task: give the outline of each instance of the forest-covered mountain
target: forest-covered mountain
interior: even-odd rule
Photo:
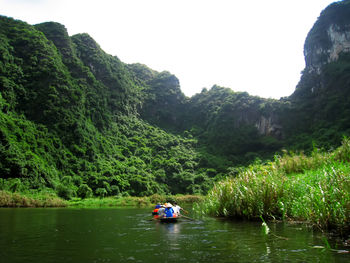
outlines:
[[[149,195],[155,193],[205,193],[214,181],[228,175],[234,175],[237,167],[245,165],[258,159],[267,160],[283,148],[308,151],[315,145],[326,149],[340,145],[342,136],[350,134],[350,0],[334,3],[324,10],[307,36],[304,49],[306,66],[296,90],[291,96],[277,100],[255,97],[243,92],[235,92],[228,88],[214,86],[188,99],[181,91],[178,79],[169,72],[157,72],[141,64],[125,64],[116,57],[105,53],[87,33],[69,36],[64,25],[52,22],[35,25],[0,16],[0,189],[23,191],[27,189],[51,189],[64,198],[123,194],[138,195]]]

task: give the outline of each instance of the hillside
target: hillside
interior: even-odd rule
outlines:
[[[23,191],[34,189],[41,191],[53,191],[68,199],[74,196],[139,195],[149,195],[155,193],[205,193],[215,181],[228,175],[236,175],[239,167],[256,161],[272,159],[276,152],[280,152],[283,148],[308,152],[315,146],[328,149],[339,146],[343,136],[350,136],[350,0],[333,3],[323,11],[306,38],[304,50],[306,66],[296,90],[291,96],[278,100],[261,98],[215,85],[188,99],[182,92],[178,79],[169,72],[158,72],[140,64],[125,64],[116,57],[105,53],[87,33],[69,36],[64,26],[54,22],[32,25],[0,15],[0,190]]]
[[[115,195],[121,193],[133,195],[147,195],[155,193],[189,193],[205,191],[208,185],[204,183],[207,179],[205,171],[194,171],[198,164],[198,156],[193,148],[195,140],[176,136],[148,124],[138,117],[137,109],[147,96],[143,83],[134,80],[134,76],[127,66],[118,59],[105,53],[91,37],[86,34],[81,34],[69,37],[64,26],[56,23],[46,23],[34,26],[2,16],[0,20],[1,53],[0,70],[1,100],[0,124],[1,156],[0,171],[1,175],[0,188],[21,191],[28,189],[53,189],[64,197],[98,195]]]

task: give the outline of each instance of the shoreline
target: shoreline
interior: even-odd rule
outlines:
[[[99,197],[82,199],[80,198],[73,198],[70,200],[65,200],[51,193],[44,193],[30,194],[15,192],[16,193],[0,190],[0,208],[37,208],[41,207],[43,208],[48,207],[79,207],[83,208],[104,207],[127,207],[133,206],[138,207],[151,206],[159,202],[163,202],[170,200],[183,204],[190,204],[202,201],[204,197],[199,195],[160,195],[156,194],[151,196],[144,197],[124,196],[120,196],[97,198]]]

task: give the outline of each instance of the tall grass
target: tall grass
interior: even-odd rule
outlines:
[[[129,196],[127,197],[116,197],[94,198],[88,198],[84,199],[78,198],[73,198],[72,200],[68,201],[68,206],[73,207],[124,207],[129,206],[136,207],[150,206],[151,204],[149,198],[145,197],[133,197]]]
[[[207,196],[203,206],[206,213],[211,215],[252,219],[260,217],[308,221],[321,229],[335,228],[341,231],[349,231],[350,219],[350,139],[344,139],[342,146],[331,153],[326,153],[316,150],[310,155],[290,153],[285,152],[282,156],[276,156],[274,161],[264,165],[253,165],[244,170],[236,177],[229,178],[217,183]]]
[[[25,195],[17,192],[13,193],[6,191],[0,191],[0,207],[63,207],[67,206],[67,202],[60,198],[54,195],[46,193],[38,194],[40,193],[34,194],[27,194]]]
[[[151,196],[141,197],[127,196],[123,197],[119,196],[100,198],[88,198],[84,199],[78,198],[74,198],[68,201],[64,200],[56,195],[54,192],[26,192],[24,193],[12,192],[0,190],[0,207],[67,207],[65,206],[74,207],[123,207],[127,206],[140,207],[152,206],[157,203],[162,202],[177,202],[180,204],[185,204],[203,201],[203,196],[193,195],[160,195],[156,194]]]
[[[157,203],[172,202],[176,202],[180,204],[189,203],[200,202],[203,198],[202,196],[192,195],[163,195],[155,194],[151,196],[139,197],[130,196],[122,197],[115,196],[117,197],[95,198],[91,198],[85,199],[75,198],[68,202],[68,205],[72,207],[119,207],[131,206],[136,207],[143,207],[152,206]]]
[[[322,229],[331,228],[336,228],[341,229],[344,227],[349,227],[350,213],[350,169],[349,165],[344,163],[336,165],[329,165],[319,169],[300,175],[291,177],[285,188],[285,197],[280,201],[285,208],[284,215],[299,219],[308,220]]]

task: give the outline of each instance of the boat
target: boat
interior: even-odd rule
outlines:
[[[163,223],[174,223],[178,221],[180,217],[159,217],[156,219]]]
[[[153,219],[163,223],[173,223],[178,221],[181,217],[182,216],[176,216],[175,214],[171,217],[161,216],[157,215],[159,214],[157,213],[152,212]]]
[[[172,205],[169,203],[167,203],[163,205],[165,206],[161,206],[159,203],[152,212],[153,219],[162,222],[171,223],[175,222],[179,219],[179,215],[176,214],[172,208]],[[160,213],[159,209],[163,209],[162,210]],[[159,215],[160,214],[162,215]]]

